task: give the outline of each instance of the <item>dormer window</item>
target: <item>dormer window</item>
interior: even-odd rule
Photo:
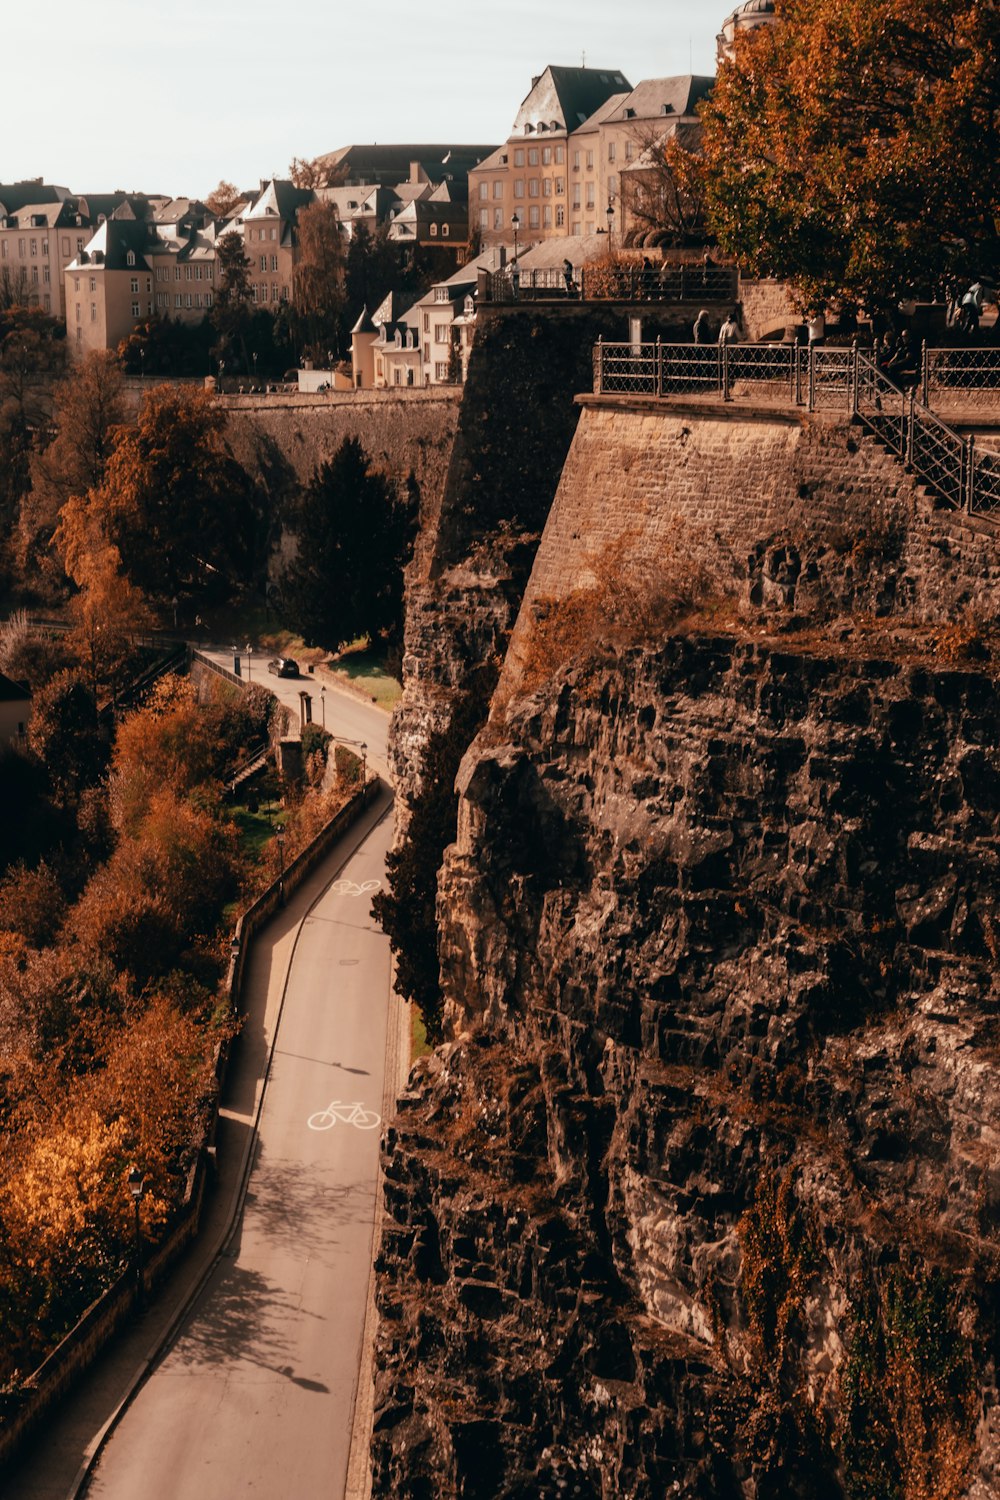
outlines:
[[[526,123],[524,128],[525,134],[534,133],[534,126],[530,123]]]
[[[634,108],[628,107],[624,109],[623,114],[625,118],[630,119],[635,118],[636,112]]]
[[[546,122],[540,121],[537,128],[539,133],[547,132],[548,128]]]
[[[465,296],[463,307],[464,315],[468,317],[473,315],[474,311],[474,297],[470,294]]]
[[[441,232],[443,237],[449,237],[449,225],[445,222],[441,227]]]
[[[132,267],[136,264],[136,259],[134,251],[130,250],[127,252],[126,261],[128,266]]]
[[[436,238],[438,231],[438,225],[435,223],[431,223],[429,227],[429,231],[431,236]]]
[[[397,329],[394,336],[394,345],[396,349],[400,349],[402,346],[401,332]]]
[[[661,108],[661,113],[664,115],[668,115],[674,113],[674,107],[672,103],[664,103]]]

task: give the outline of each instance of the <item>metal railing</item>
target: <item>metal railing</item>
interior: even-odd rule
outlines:
[[[917,395],[915,387],[927,388],[929,364],[925,354],[921,372],[913,371],[913,388],[906,391],[887,377],[871,355],[856,348],[805,348],[779,344],[701,346],[689,344],[620,344],[599,342],[594,349],[594,389],[596,393],[659,397],[696,394],[730,400],[762,394],[789,404],[844,411],[857,418],[921,480],[951,504],[972,514],[1000,517],[1000,453],[978,447],[973,436],[962,437]],[[962,366],[942,364],[958,392],[957,375]],[[983,361],[978,370],[988,372],[990,363]],[[994,399],[1000,405],[1000,382]]]
[[[691,303],[736,303],[739,294],[737,269],[729,267],[702,268],[694,266],[651,268],[635,265],[597,264],[574,268],[568,287],[563,268],[522,268],[511,265],[487,274],[485,299],[492,303],[510,303],[520,300],[562,300]]]
[[[921,398],[925,406],[996,406],[1000,401],[1000,347],[925,348],[922,361],[921,384]]]

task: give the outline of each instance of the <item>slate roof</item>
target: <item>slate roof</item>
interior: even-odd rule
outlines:
[[[494,144],[403,143],[395,144],[349,144],[319,158],[328,167],[342,167],[347,170],[349,183],[375,183],[391,187],[408,179],[412,162],[418,162],[432,182],[438,182],[447,177],[461,179],[495,149]]]
[[[578,129],[614,93],[631,91],[632,86],[619,69],[549,66],[535,79],[518,112],[511,136]],[[544,125],[545,131],[539,132],[538,125]]]
[[[29,203],[40,203],[59,202],[68,196],[68,191],[64,188],[34,180],[24,180],[11,184],[0,184],[0,204],[8,214],[14,214]]]

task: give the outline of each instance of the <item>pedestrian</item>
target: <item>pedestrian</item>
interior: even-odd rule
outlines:
[[[565,258],[563,262],[563,275],[566,293],[568,297],[572,295],[574,290],[574,284],[573,265],[569,258]]]
[[[511,268],[512,297],[514,301],[518,300],[520,277],[520,272],[516,261],[513,261]]]
[[[821,308],[812,310],[807,316],[807,336],[809,348],[818,347],[825,343],[826,333],[825,315]]]
[[[727,316],[721,327],[718,339],[719,346],[740,343],[741,332],[737,316],[737,312],[734,308]]]
[[[709,345],[712,341],[712,327],[707,309],[701,309],[698,314],[693,327],[693,335],[694,343],[700,345]]]

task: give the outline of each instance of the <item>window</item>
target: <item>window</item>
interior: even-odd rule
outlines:
[[[277,239],[277,227],[272,227],[270,231],[270,238],[272,241]]]
[[[19,258],[23,259],[25,256],[25,238],[19,238],[18,243],[18,252]]]
[[[553,183],[551,178],[546,178],[542,180],[542,189],[544,198],[552,196]]]
[[[446,303],[450,301],[448,288],[445,286],[439,286],[434,288],[434,299],[435,303]]]
[[[271,300],[273,304],[279,301],[279,287],[277,283],[272,283],[271,288]]]
[[[565,211],[563,205],[558,205],[556,208],[556,227],[564,227],[565,223]]]
[[[450,233],[450,227],[448,223],[444,223],[442,226],[442,237],[449,237]],[[502,209],[495,210],[495,216],[500,215],[502,222]]]
[[[538,156],[539,158],[538,148],[533,147],[528,149],[528,166],[538,166]]]
[[[46,263],[43,268],[43,281],[50,284],[50,267],[48,263]]]
[[[539,209],[537,205],[532,205],[529,209],[529,228],[535,229],[539,228]]]
[[[75,319],[77,323],[81,323],[81,306],[78,301],[75,305]]]
[[[434,368],[435,374],[435,379],[440,382],[446,381],[448,374],[448,367],[447,362],[435,362]]]
[[[586,207],[590,209],[595,208],[595,185],[589,182],[586,186]]]
[[[281,288],[281,295],[280,300],[283,302],[287,302],[289,298],[288,286],[284,285]]]
[[[618,194],[619,182],[617,174],[609,174],[608,179],[608,187],[609,197],[614,197]]]
[[[401,371],[397,365],[393,370],[393,380],[395,385],[401,385]]]
[[[49,294],[44,294],[44,308],[47,312],[51,310],[51,298]]]
[[[503,183],[501,179],[496,179],[493,184],[493,199],[502,199],[503,195]]]
[[[78,275],[74,279],[75,286],[74,290],[78,293],[80,291],[81,279]]]
[[[495,230],[502,230],[503,226],[503,211],[501,207],[494,210],[494,222],[493,226]],[[446,232],[448,228],[446,224],[444,228]]]
[[[76,340],[78,344],[82,343],[82,328],[78,327],[76,330]]]
[[[278,259],[277,255],[271,254],[270,266],[271,272],[277,272],[278,268]]]
[[[179,265],[175,265],[174,270],[174,277],[175,281],[179,281],[181,278],[181,268]]]
[[[488,197],[489,184],[485,181],[481,181],[478,186],[478,194],[480,201],[485,201]]]
[[[132,301],[131,308],[132,316],[136,318],[140,316],[140,303],[137,301]]]
[[[92,294],[96,291],[96,277],[90,275],[89,280],[89,289]],[[133,286],[133,290],[137,290],[137,286]]]
[[[539,193],[539,181],[536,177],[529,180],[528,187],[529,197],[538,197]]]
[[[481,209],[479,213],[479,224],[481,229],[484,230],[488,229],[489,225],[489,209]]]
[[[184,266],[184,274],[185,280],[191,281],[192,277],[192,266],[189,264]]]
[[[555,192],[557,196],[562,196],[565,192],[565,179],[561,177],[555,178]]]
[[[565,148],[561,145],[557,145],[555,148],[555,157],[554,157],[556,164],[560,165],[564,164],[565,158]]]
[[[542,165],[550,165],[552,160],[552,148],[546,145],[542,150],[541,157]]]
[[[267,263],[268,259],[266,255],[260,255],[260,267],[261,271],[267,271]]]
[[[543,209],[543,227],[548,228],[552,228],[552,209],[551,205],[546,204]]]
[[[38,266],[36,265],[31,267],[31,279],[33,284],[37,284],[39,280]]]
[[[133,276],[130,280],[130,290],[133,295],[139,292],[139,279]],[[93,284],[93,277],[92,282]]]
[[[581,150],[574,150],[573,157],[573,164],[574,170],[579,170],[581,165]]]
[[[608,162],[616,162],[616,142],[612,140],[608,142]]]
[[[213,281],[214,275],[214,267],[212,263],[209,263],[206,268],[207,278],[210,282]]]
[[[135,265],[135,251],[129,250],[126,257],[127,264],[130,268]]]
[[[193,303],[192,293],[188,292],[185,297],[185,303],[187,308],[189,309],[192,307]]]
[[[8,248],[7,241],[3,240],[0,244],[0,258],[6,259],[8,255]]]
[[[585,232],[588,236],[594,234],[595,230],[595,226],[594,221],[587,221],[585,224]]]
[[[436,324],[434,327],[434,341],[437,343],[446,343],[450,341],[449,324]]]
[[[47,239],[43,239],[41,242],[41,254],[46,257],[49,253],[49,245]]]
[[[68,236],[63,236],[61,242],[61,247],[63,256],[68,257],[70,254],[70,241]]]
[[[97,306],[95,302],[91,302],[90,307],[90,318],[91,322],[96,322],[97,318]]]
[[[38,244],[37,239],[31,237],[30,244],[30,253],[32,257],[36,257],[38,252],[37,248]]]
[[[429,232],[432,237],[436,237],[438,232],[438,225],[435,223],[431,223],[429,227]]]
[[[423,362],[426,364],[430,364],[430,346],[428,343],[424,343],[422,353]]]
[[[423,321],[422,326],[425,333],[429,332],[430,328],[430,314],[426,312],[423,315]]]
[[[205,307],[210,308],[213,304],[213,295],[210,291],[205,293]]]
[[[581,187],[579,183],[574,183],[572,191],[572,207],[578,210],[581,206]]]
[[[200,309],[202,304],[201,292],[197,292],[199,293],[195,293],[195,307]]]
[[[631,139],[626,141],[625,146],[625,159],[630,162],[634,157],[634,143]]]
[[[195,266],[195,279],[199,281],[203,279],[203,269],[200,263]]]
[[[582,228],[580,221],[573,221],[571,228],[571,234],[576,237],[581,236]]]
[[[594,151],[589,149],[586,153],[586,165],[588,170],[592,170],[594,166]]]
[[[178,292],[175,295],[174,302],[175,310],[182,308],[182,294]]]
[[[514,197],[521,200],[524,196],[524,179],[519,178],[514,181]]]
[[[82,253],[84,245],[83,236],[76,238],[76,251],[77,255]]]

